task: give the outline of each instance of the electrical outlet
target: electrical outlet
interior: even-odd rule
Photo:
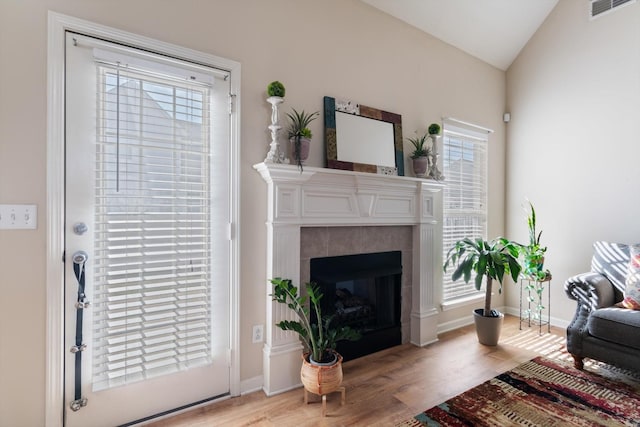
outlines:
[[[253,343],[259,343],[263,341],[263,325],[254,325],[253,327],[252,340]]]
[[[2,204],[0,207],[0,229],[37,229],[37,205],[33,204],[34,205],[10,205]]]

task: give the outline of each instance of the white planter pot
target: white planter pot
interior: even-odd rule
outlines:
[[[475,309],[473,312],[478,340],[481,344],[489,346],[496,346],[499,340],[504,318],[504,314],[501,312],[499,317],[486,317],[482,316],[483,309]]]

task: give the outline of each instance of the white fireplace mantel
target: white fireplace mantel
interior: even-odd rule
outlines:
[[[293,319],[295,315],[285,306],[272,301],[270,279],[276,277],[291,278],[295,283],[300,276],[300,231],[302,227],[335,226],[370,226],[413,225],[413,257],[410,340],[415,345],[424,346],[437,340],[438,311],[435,304],[435,291],[442,282],[442,184],[434,181],[413,178],[311,167],[305,167],[302,172],[295,166],[283,164],[261,163],[254,166],[268,185],[267,244],[266,331],[263,351],[264,391],[269,396],[300,386],[301,345],[296,334],[282,331],[274,325],[281,320]]]

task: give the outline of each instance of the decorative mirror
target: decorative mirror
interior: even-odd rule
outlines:
[[[345,100],[337,100],[331,97],[324,97],[325,139],[328,168],[393,175],[404,175],[404,161],[402,135],[401,115],[384,111]]]

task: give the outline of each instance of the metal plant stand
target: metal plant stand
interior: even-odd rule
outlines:
[[[552,278],[550,273],[542,280],[526,276],[520,280],[520,330],[522,330],[522,325],[524,321],[529,327],[538,325],[539,329],[539,334],[542,335],[542,326],[547,325],[547,332],[550,333],[550,290]],[[547,304],[546,307],[542,305],[546,287]],[[523,297],[526,292],[526,309],[523,310]],[[546,320],[543,320],[543,314],[546,314]]]

